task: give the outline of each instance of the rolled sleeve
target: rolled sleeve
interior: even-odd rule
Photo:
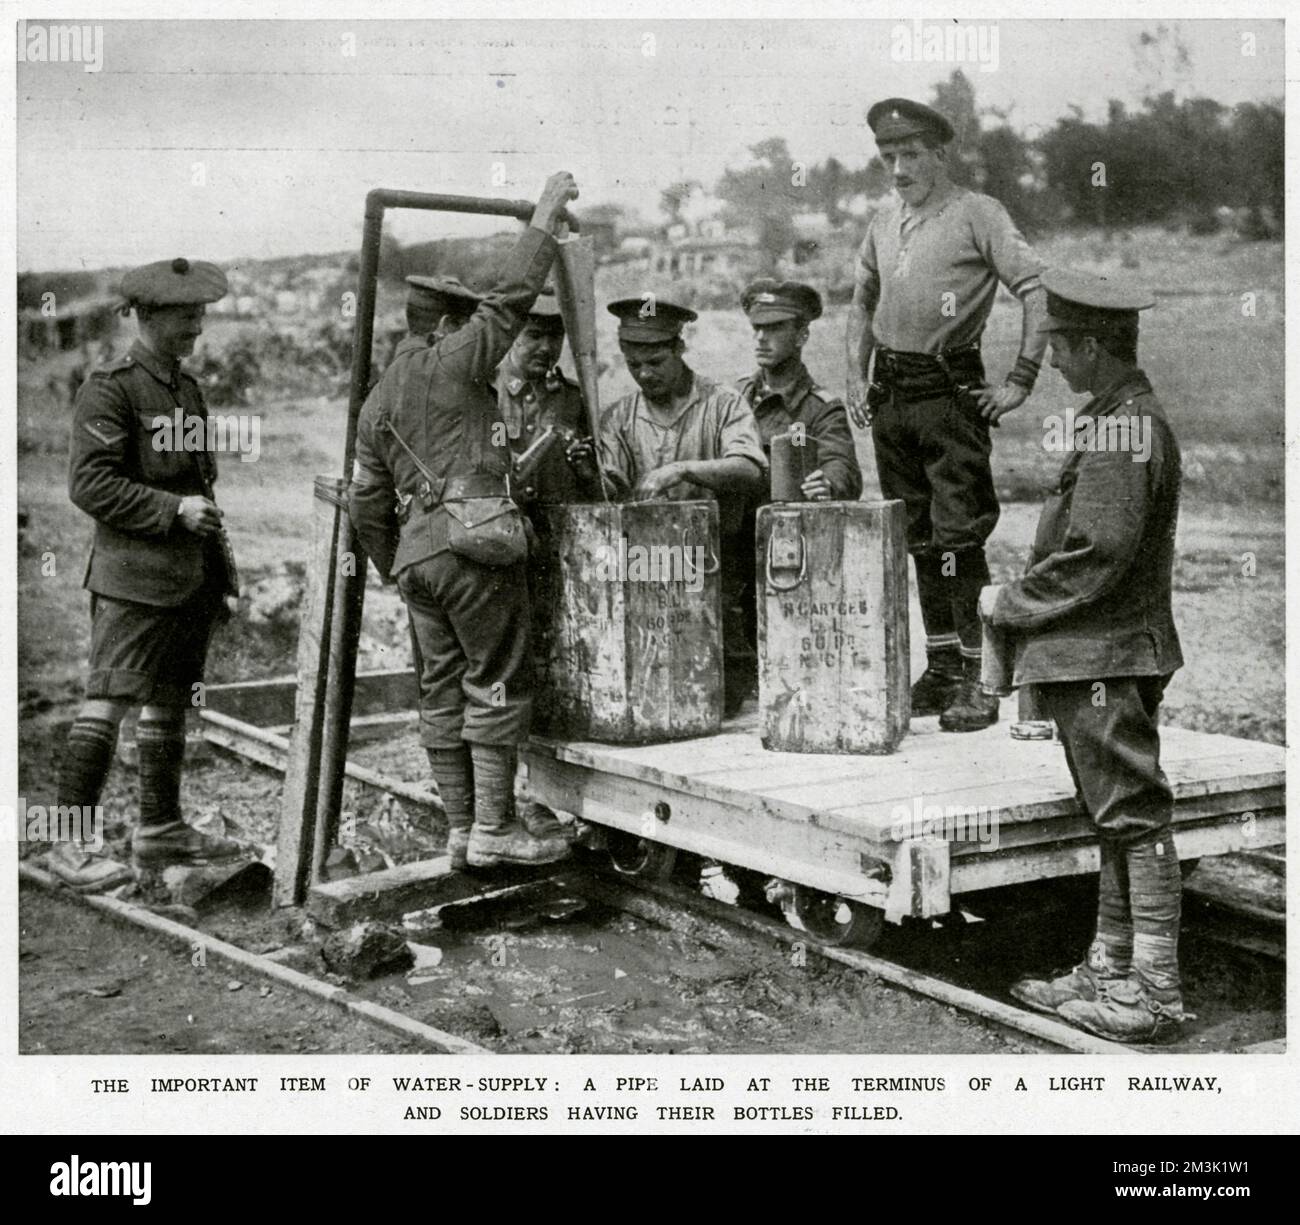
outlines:
[[[753,461],[762,472],[767,472],[768,464],[762,446],[757,424],[752,410],[735,391],[726,391],[717,396],[717,454],[719,458],[744,458]]]
[[[879,301],[880,291],[880,278],[874,238],[874,220],[869,226],[863,240],[858,249],[855,261],[855,299],[868,310],[873,310]]]
[[[1042,262],[1014,223],[1003,205],[992,197],[980,196],[976,207],[971,214],[976,246],[987,263],[1006,287],[1019,296],[1037,286],[1043,267]]]

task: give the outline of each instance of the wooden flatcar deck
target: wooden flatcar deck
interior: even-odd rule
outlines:
[[[1000,723],[982,732],[958,735],[939,732],[936,719],[919,719],[894,755],[840,756],[767,752],[758,739],[756,714],[733,720],[716,736],[649,746],[625,746],[535,738],[523,753],[533,793],[551,806],[595,823],[882,908],[890,918],[946,913],[954,894],[1036,879],[1096,871],[1097,851],[1091,823],[1079,812],[1060,743],[1010,739],[1015,699],[1005,701]],[[1279,746],[1164,726],[1161,755],[1176,796],[1175,823],[1179,855],[1186,859],[1281,843],[1284,838],[1284,750]]]

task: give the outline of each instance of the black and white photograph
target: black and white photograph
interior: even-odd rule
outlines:
[[[1286,978],[1286,61],[1297,54],[1280,7],[1107,8],[1061,17],[965,8],[770,10],[298,5],[294,7],[102,5],[88,16],[5,7],[14,38],[12,399],[0,486],[16,527],[5,645],[10,692],[0,813],[7,814],[8,1128],[20,1131],[342,1130],[427,1134],[911,1134],[932,1130],[1291,1132],[1297,1117]]]

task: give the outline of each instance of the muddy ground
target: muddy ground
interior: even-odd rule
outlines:
[[[788,948],[749,941],[717,947],[616,914],[586,910],[561,923],[544,920],[444,939],[443,962],[419,984],[393,974],[364,988],[377,999],[499,1050],[699,1050],[992,1052],[1036,1047],[934,1003],[816,962],[792,966]],[[1237,245],[1180,239],[1142,244],[1143,274],[1165,296],[1143,332],[1143,359],[1183,444],[1185,480],[1173,600],[1187,663],[1168,690],[1162,716],[1171,724],[1283,743],[1285,696],[1281,263],[1276,244]],[[254,986],[226,992],[224,971],[195,974],[188,955],[24,890],[21,899],[21,1009],[24,1050],[172,1050],[200,1013],[220,1050],[319,1049],[399,1049],[305,1001],[293,1000],[293,1027],[280,1024]],[[80,582],[90,525],[66,500],[67,407],[48,398],[46,364],[19,370],[19,631],[20,791],[32,804],[51,798],[58,750],[79,697],[90,620]],[[309,540],[311,476],[337,470],[345,418],[339,401],[288,399],[261,388],[262,460],[224,463],[218,489],[244,578],[258,593],[216,637],[208,669],[212,682],[291,672],[297,638],[291,586]],[[1077,903],[1037,926],[1023,921],[1021,897],[1006,918],[959,930],[888,934],[880,952],[996,990],[1015,970],[1063,965],[1081,948]],[[1005,512],[989,545],[995,580],[1020,571],[1044,488],[1061,461],[1042,447],[1042,417],[1074,403],[1053,371],[1045,370],[1035,396],[995,436],[994,471]],[[1227,1049],[1279,1036],[1281,989],[1277,969],[1254,962],[1240,972],[1189,934],[1184,959],[1200,1018],[1184,1049]],[[281,779],[269,771],[210,753],[189,765],[182,799],[188,818],[259,845],[273,843]],[[436,824],[350,782],[343,798],[350,839],[371,865],[430,854],[442,840]],[[730,378],[748,367],[748,332],[740,315],[707,310],[688,336],[689,359],[703,373]],[[232,904],[198,917],[204,929],[253,949],[307,945],[300,918]],[[362,666],[408,666],[404,619],[391,592],[370,576]],[[835,391],[844,313],[837,307],[814,330],[808,364]],[[1020,324],[1013,306],[1000,300],[987,329],[986,358],[995,375],[1010,365]],[[117,767],[104,799],[111,833],[123,835],[138,802],[134,771]],[[1237,284],[1261,288],[1261,312],[1244,324],[1235,308]],[[626,389],[626,372],[615,362],[607,378],[606,396]],[[420,755],[402,750],[404,777],[423,778]],[[869,441],[858,439],[870,497],[875,486]],[[95,985],[120,977],[124,986],[115,996],[93,995]],[[1028,930],[1056,933],[1046,945],[1024,938]],[[1064,263],[1080,255],[1060,239]],[[168,1022],[153,1022],[165,999]]]

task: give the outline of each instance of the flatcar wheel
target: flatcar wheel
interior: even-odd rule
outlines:
[[[676,848],[619,831],[610,830],[607,834],[607,851],[611,865],[620,875],[665,882],[671,877],[676,859]]]
[[[801,886],[795,886],[793,895],[783,900],[783,910],[792,927],[806,931],[821,942],[834,946],[866,949],[874,944],[881,934],[884,916],[880,909]]]

